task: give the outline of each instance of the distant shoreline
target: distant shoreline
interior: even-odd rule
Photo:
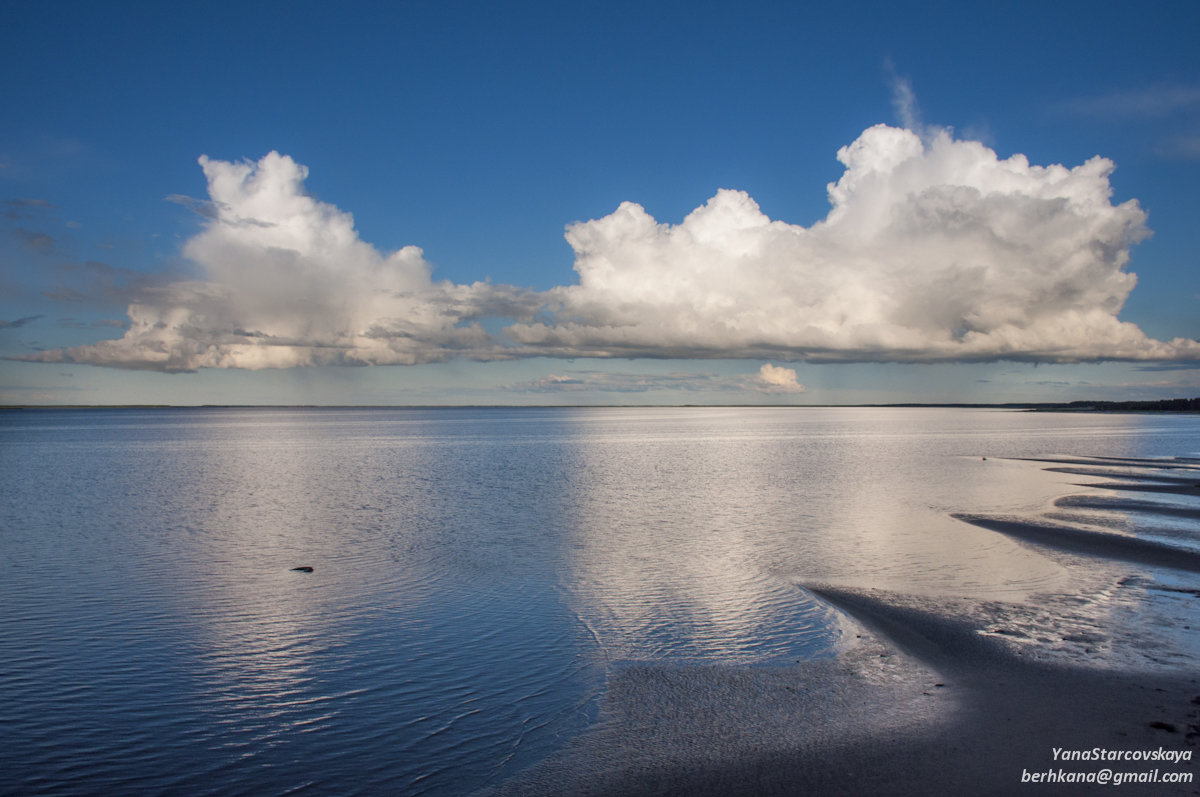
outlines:
[[[222,409],[358,409],[369,410],[392,409],[530,409],[663,408],[786,408],[805,409],[828,408],[943,408],[988,409],[1041,412],[1106,413],[1200,413],[1200,397],[1144,401],[1082,401],[1060,402],[950,403],[833,404],[605,404],[473,405],[322,405],[306,404],[258,405],[216,404],[193,405],[151,404],[76,405],[54,404],[26,404],[0,405],[0,410],[56,410],[173,409],[201,410]]]

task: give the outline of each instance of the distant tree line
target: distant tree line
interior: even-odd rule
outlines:
[[[1200,412],[1200,397],[1193,398],[1178,398],[1150,401],[1075,401],[1063,404],[1039,405],[1035,409],[1056,410],[1096,411],[1155,412]]]

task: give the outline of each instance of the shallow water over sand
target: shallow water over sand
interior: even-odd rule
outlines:
[[[1075,485],[1106,480],[1018,459],[1058,455],[1128,457],[1200,456],[1200,421],[1195,416],[1075,415],[956,410],[758,409],[187,410],[27,411],[0,413],[0,472],[7,498],[0,510],[0,539],[6,562],[0,621],[0,791],[17,793],[158,790],[207,793],[366,792],[460,794],[502,779],[546,756],[591,722],[607,668],[617,662],[765,664],[833,656],[842,633],[837,613],[799,585],[821,582],[1012,602],[1063,583],[1062,565],[1011,537],[956,520],[951,513],[1070,514],[1128,534],[1148,509],[1102,488]],[[1154,513],[1156,539],[1196,547],[1192,498],[1167,494],[1181,514]]]

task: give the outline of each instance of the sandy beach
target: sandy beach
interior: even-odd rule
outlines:
[[[1199,616],[1198,553],[1133,535],[1092,528],[1072,520],[1070,512],[1127,506],[1153,519],[1156,506],[1137,496],[1166,489],[1178,495],[1199,495],[1191,463],[1179,463],[1180,477],[1165,482],[1160,473],[1137,477],[1139,462],[1062,461],[1081,475],[1103,477],[1098,486],[1118,491],[1113,499],[1093,494],[1064,496],[1040,518],[957,516],[960,520],[1016,539],[1058,562],[1071,574],[1069,587],[1010,603],[816,584],[797,585],[832,605],[844,617],[843,644],[834,658],[770,667],[672,667],[625,664],[611,671],[598,724],[553,757],[486,793],[491,795],[762,794],[866,795],[1104,793],[1116,786],[1119,794],[1200,794],[1194,759],[1200,739],[1200,678],[1192,620]],[[1163,504],[1163,516],[1190,517],[1194,507]]]

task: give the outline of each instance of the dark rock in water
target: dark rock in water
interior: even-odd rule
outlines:
[[[296,572],[300,572],[313,573],[313,567],[309,566],[300,566],[292,568],[292,571]]]

